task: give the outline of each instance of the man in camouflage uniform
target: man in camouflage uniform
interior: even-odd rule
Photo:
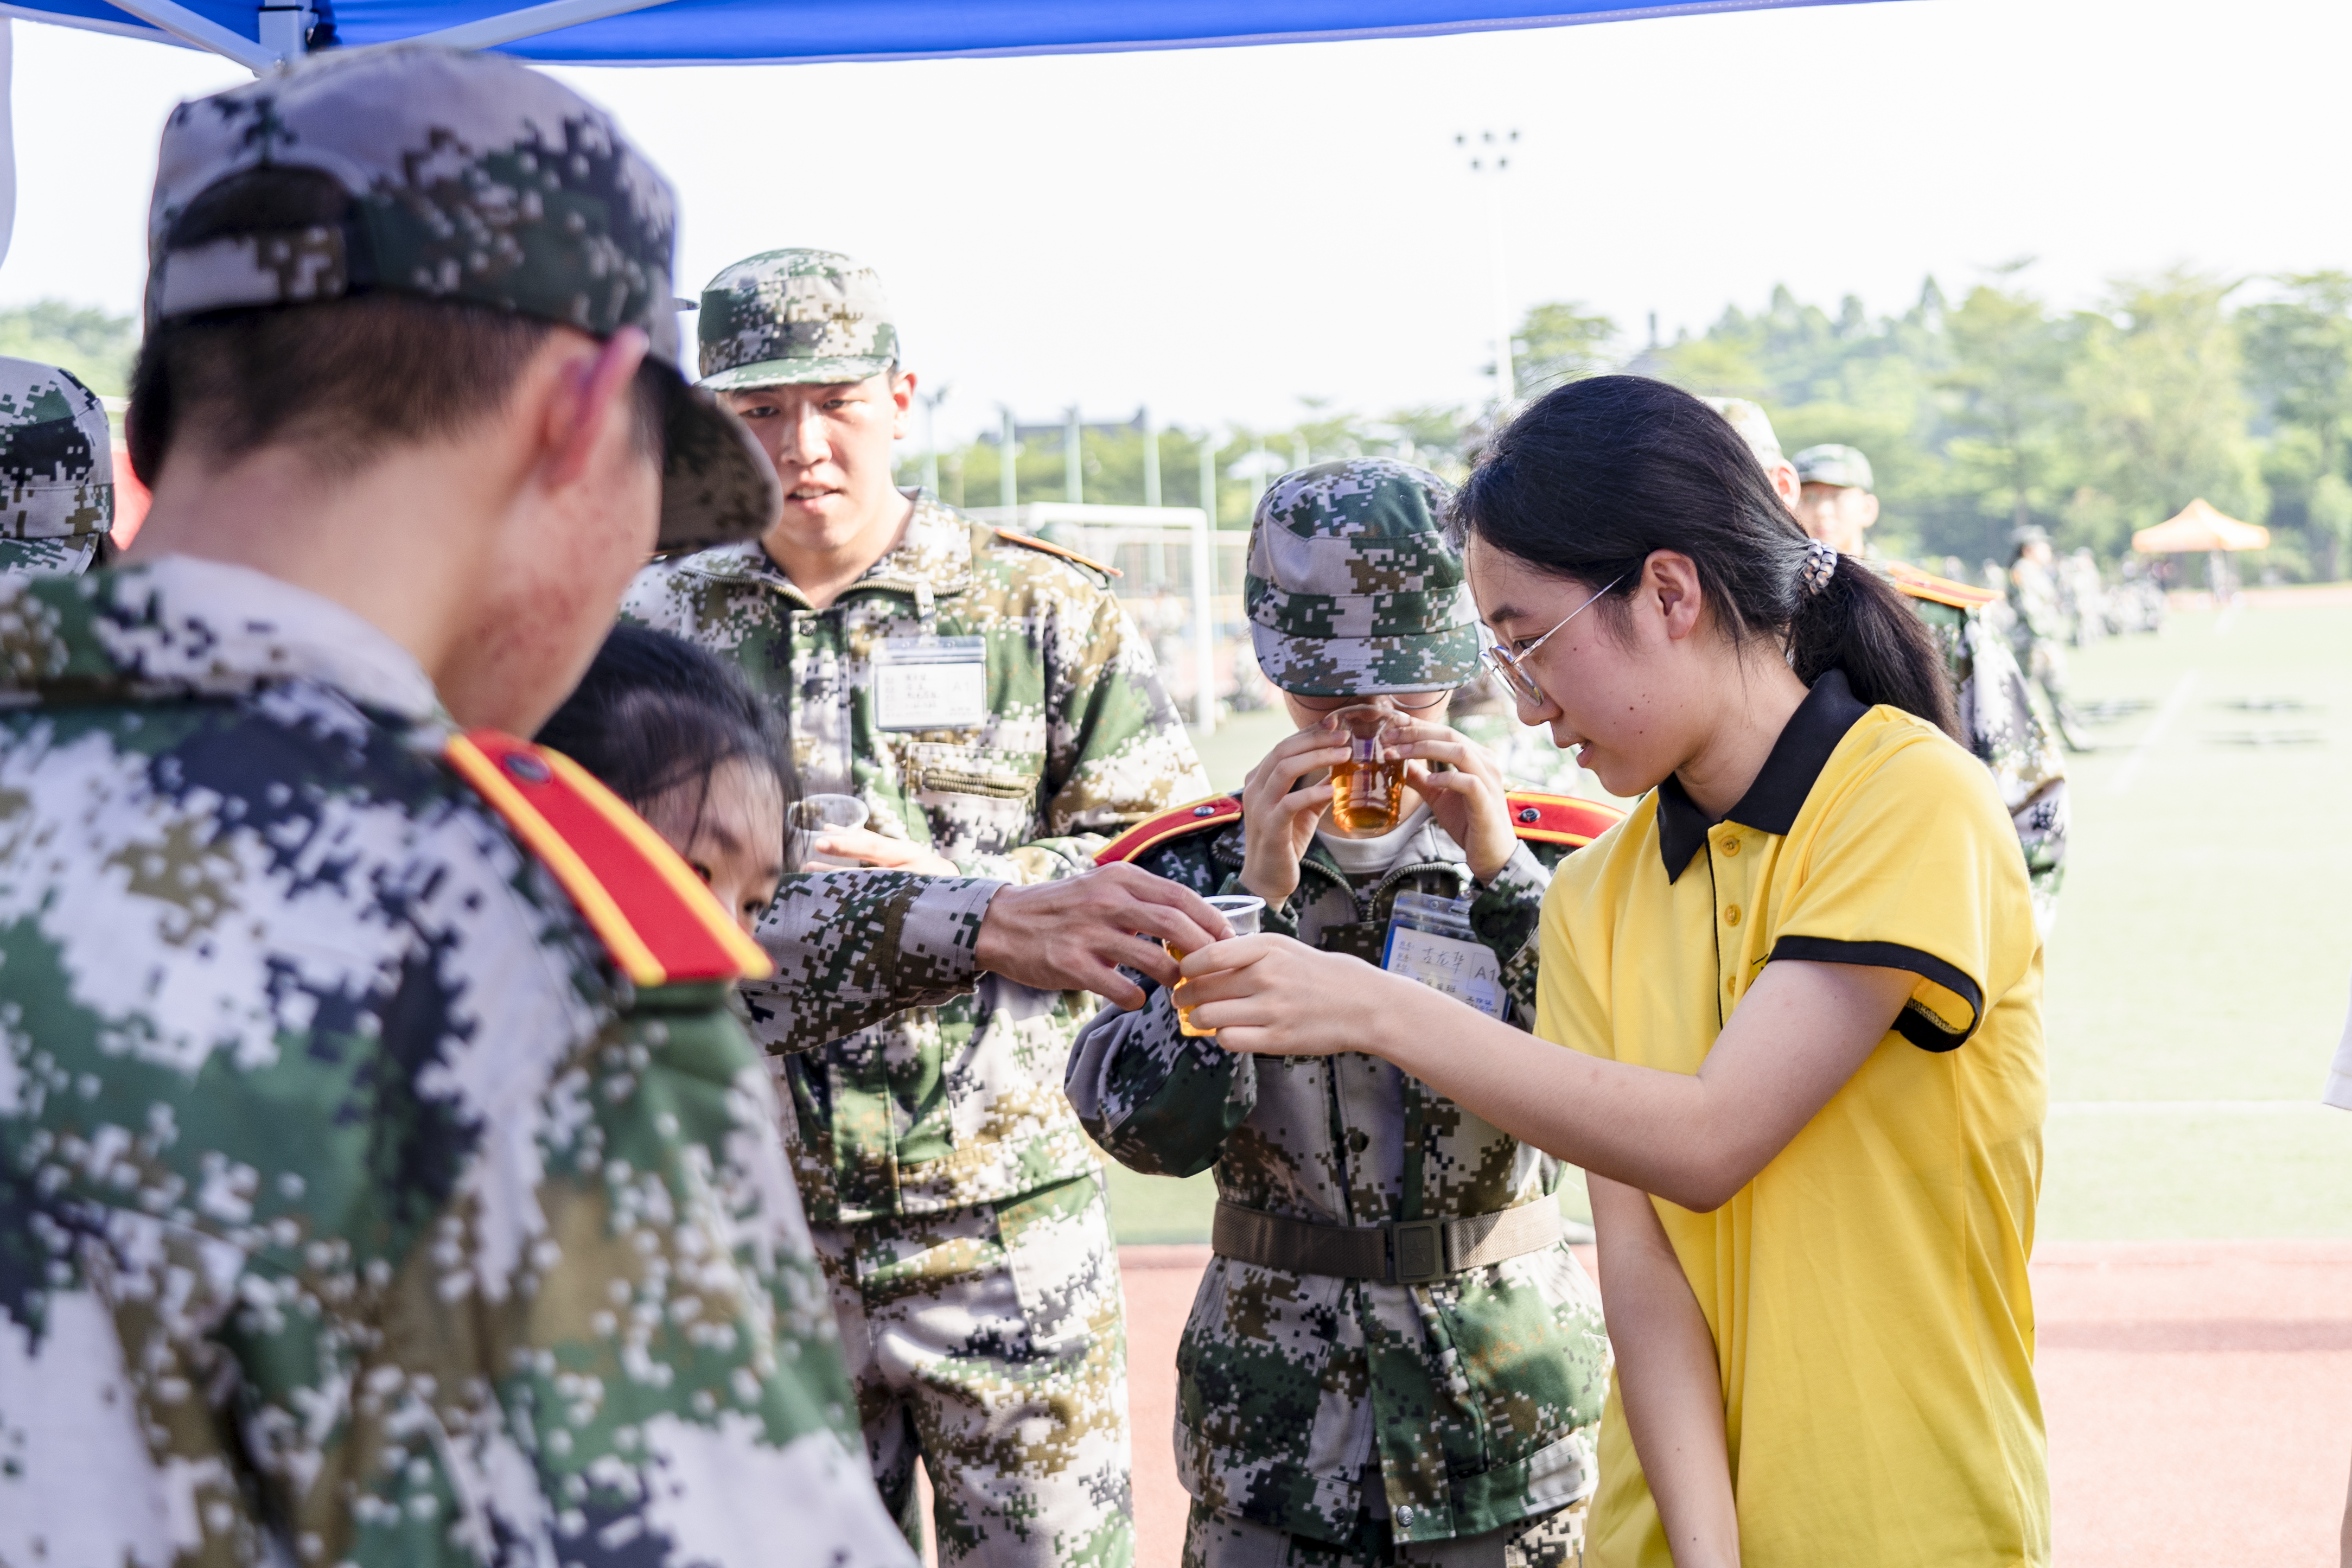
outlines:
[[[2042,693],[2061,737],[2071,750],[2084,751],[2091,745],[2081,734],[2066,694],[2067,647],[2074,638],[2074,618],[2069,615],[2047,531],[2036,525],[2025,525],[2012,532],[2013,553],[2007,574],[2010,606],[2009,637],[2014,655],[2029,679]]]
[[[1192,1503],[1185,1568],[1335,1568],[1397,1563],[1576,1568],[1610,1360],[1598,1295],[1564,1241],[1557,1199],[1562,1165],[1373,1057],[1251,1058],[1181,1033],[1173,992],[1157,988],[1141,1011],[1098,1013],[1072,1050],[1067,1087],[1087,1127],[1116,1159],[1143,1173],[1183,1177],[1213,1168],[1220,1195],[1214,1250],[1178,1352],[1177,1462]],[[1267,900],[1262,929],[1379,963],[1402,895],[1453,901],[1466,921],[1449,953],[1483,962],[1487,980],[1465,990],[1519,1027],[1534,1019],[1539,909],[1549,883],[1492,758],[1444,735],[1444,700],[1478,668],[1480,638],[1455,552],[1439,531],[1444,489],[1434,476],[1387,459],[1356,459],[1293,472],[1266,491],[1255,521],[1246,594],[1259,659],[1300,727],[1255,768],[1244,795],[1148,825],[1107,850],[1206,893],[1254,894]],[[1329,791],[1313,781],[1332,750],[1323,714],[1352,700],[1393,706],[1423,801],[1381,839],[1347,839],[1323,820],[1301,854],[1298,827],[1322,816]],[[1593,833],[1616,818],[1610,807],[1577,807]]]
[[[162,142],[133,455],[157,495],[130,566],[0,591],[0,1564],[638,1563],[913,1568],[863,1464],[838,1338],[774,1125],[773,1085],[727,1006],[730,975],[640,991],[583,914],[593,868],[551,870],[455,772],[458,721],[529,732],[586,663],[646,552],[756,535],[778,505],[772,474],[743,430],[677,373],[670,189],[598,110],[515,62],[418,47],[331,55],[176,110]],[[791,992],[792,1019],[822,1039],[969,985],[991,952],[1000,883],[846,872],[797,880],[764,931]],[[1068,954],[1085,943],[1024,911],[1009,934]],[[525,754],[502,789],[554,775]]]
[[[2064,755],[2040,711],[2008,643],[1988,617],[1990,594],[1905,566],[1886,568],[1944,651],[1954,685],[1959,721],[1973,750],[1992,773],[2014,822],[2026,858],[2038,922],[2046,937],[2053,923],[2063,874],[2069,813]],[[1795,465],[1802,488],[1797,516],[1809,535],[1849,555],[1868,558],[1868,532],[1880,514],[1873,471],[1865,455],[1852,447],[1824,443],[1797,453]]]
[[[890,488],[890,457],[914,392],[878,281],[867,268],[828,251],[771,251],[725,269],[703,293],[699,325],[704,378],[759,435],[785,487],[783,515],[764,539],[663,562],[638,579],[625,611],[732,658],[785,719],[803,790],[856,795],[870,811],[870,828],[828,835],[819,850],[878,867],[1039,884],[1083,872],[1108,834],[1207,789],[1205,779],[1142,638],[1092,566],[1050,546],[975,524],[925,493]],[[942,1562],[1121,1567],[1133,1554],[1122,1306],[1099,1167],[1059,1086],[1059,1067],[1078,1018],[1069,999],[992,978],[977,993],[776,1063],[790,1101],[785,1135],[831,1280],[877,1480],[915,1538],[913,1466],[926,1458]],[[778,1053],[810,1043],[772,1027],[754,987],[754,1035]]]
[[[102,546],[113,521],[114,493],[111,451],[106,415],[98,397],[67,371],[37,362],[0,356],[0,574],[74,574],[88,569]]]

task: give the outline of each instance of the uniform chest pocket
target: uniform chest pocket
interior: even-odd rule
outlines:
[[[986,747],[921,742],[907,747],[905,776],[909,788],[917,792],[957,794],[1006,801],[1034,799],[1040,781],[1040,772],[1029,755]]]

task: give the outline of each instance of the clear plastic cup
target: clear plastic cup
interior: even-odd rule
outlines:
[[[865,866],[865,861],[831,856],[814,850],[814,842],[827,833],[865,827],[869,819],[869,809],[860,797],[840,794],[816,794],[803,796],[793,804],[789,847],[793,866],[798,869],[852,868]]]
[[[1206,901],[1223,915],[1234,936],[1258,934],[1265,901],[1253,896],[1220,895],[1208,898]],[[1191,1007],[1178,1005],[1181,1033],[1194,1037],[1214,1037],[1214,1030],[1194,1028],[1190,1022]],[[1181,963],[1187,953],[1172,942],[1163,942],[1163,947]],[[1181,991],[1184,983],[1180,981],[1176,988]]]
[[[1351,837],[1376,837],[1394,830],[1400,819],[1404,776],[1404,761],[1389,757],[1382,742],[1385,732],[1397,718],[1391,710],[1377,705],[1362,705],[1339,710],[1331,721],[1349,738],[1350,756],[1332,768],[1332,818],[1342,835]]]

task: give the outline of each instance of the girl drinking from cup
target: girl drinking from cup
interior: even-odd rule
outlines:
[[[1348,1041],[1283,1059],[1232,1055],[1181,1021],[1184,986],[1131,1013],[1104,1010],[1075,1042],[1066,1087],[1087,1130],[1112,1156],[1138,1171],[1182,1175],[1213,1168],[1220,1194],[1211,1263],[1180,1347],[1179,1468],[1192,1501],[1184,1554],[1188,1568],[1435,1562],[1576,1568],[1608,1359],[1598,1299],[1562,1236],[1559,1163]],[[1254,768],[1241,795],[1188,805],[1137,827],[1099,854],[1263,910],[1262,922],[1357,975],[1382,963],[1410,988],[1442,987],[1511,1034],[1533,1022],[1536,923],[1549,875],[1524,838],[1553,848],[1580,843],[1615,820],[1614,811],[1554,796],[1509,796],[1494,760],[1444,722],[1452,691],[1477,672],[1479,643],[1455,552],[1440,531],[1444,487],[1426,471],[1379,459],[1320,465],[1277,479],[1257,509],[1245,588],[1255,654],[1297,727]]]
[[[1311,1056],[1345,1048],[1378,1057],[1511,1134],[1588,1168],[1616,1364],[1587,1538],[1593,1563],[1661,1567],[1843,1568],[2048,1563],[2049,1506],[2028,1280],[2046,1096],[2041,1015],[2042,960],[2022,856],[1991,779],[1959,743],[1935,648],[1890,584],[1801,533],[1730,426],[1696,399],[1656,382],[1618,375],[1547,393],[1494,439],[1457,502],[1472,588],[1523,721],[1543,724],[1615,794],[1644,795],[1628,819],[1560,866],[1543,904],[1538,1015],[1533,1037],[1369,967],[1269,935],[1215,943],[1184,963],[1193,1017],[1230,1050]]]

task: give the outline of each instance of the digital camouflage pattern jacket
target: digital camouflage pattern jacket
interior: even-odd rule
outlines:
[[[555,879],[441,759],[451,731],[423,669],[390,638],[342,608],[254,572],[181,557],[131,570],[0,585],[0,1563],[67,1564],[631,1563],[913,1567],[869,1483],[831,1310],[773,1126],[773,1089],[719,981],[634,994]],[[922,927],[923,879],[843,877],[805,950]]]
[[[1356,1540],[1368,1470],[1376,1470],[1399,1539],[1425,1542],[1479,1534],[1571,1502],[1590,1492],[1610,1358],[1598,1294],[1565,1243],[1423,1286],[1341,1279],[1213,1258],[1179,1346],[1175,1442],[1180,1474],[1190,1493],[1212,1510],[1329,1542]],[[1297,1058],[1228,1055],[1211,1039],[1181,1037],[1169,994],[1145,980],[1151,1000],[1132,1015],[1106,1007],[1083,1030],[1069,1058],[1068,1090],[1087,1129],[1116,1160],[1147,1174],[1187,1175],[1211,1168],[1223,1201],[1331,1226],[1475,1215],[1555,1198],[1562,1166],[1369,1054]],[[1490,886],[1476,887],[1458,846],[1430,823],[1376,884],[1354,886],[1318,841],[1303,860],[1299,889],[1263,926],[1323,947],[1360,951],[1404,890],[1472,899],[1471,925],[1500,962],[1519,1027],[1533,1020],[1538,910],[1549,878],[1525,843]],[[1245,828],[1225,811],[1219,821],[1143,851],[1134,863],[1207,894],[1239,891]]]
[[[2070,813],[2063,752],[2051,722],[2034,704],[2028,681],[2006,637],[1990,619],[1999,597],[1989,591],[1897,564],[1881,563],[1935,637],[1953,681],[1961,729],[1976,756],[1990,769],[2013,821],[2025,858],[2037,921],[2046,937],[2063,883]]]
[[[1208,788],[1189,738],[1160,680],[1148,644],[1096,573],[1045,545],[1013,540],[919,493],[902,541],[823,612],[814,609],[755,542],[659,563],[639,576],[624,604],[629,617],[688,637],[730,658],[787,720],[803,791],[856,794],[868,805],[874,830],[929,847],[973,877],[1029,883],[1083,872],[1108,836]],[[935,1212],[1006,1199],[1097,1168],[1059,1084],[1059,1068],[1079,1018],[1078,1002],[988,976],[972,994],[909,1013],[779,1065],[793,1114],[786,1135],[810,1217],[824,1223]],[[926,727],[890,729],[880,687],[900,655],[968,651],[978,666],[971,684],[949,682]],[[753,1035],[774,1052],[800,1050],[808,1035],[777,1026],[753,987]]]

